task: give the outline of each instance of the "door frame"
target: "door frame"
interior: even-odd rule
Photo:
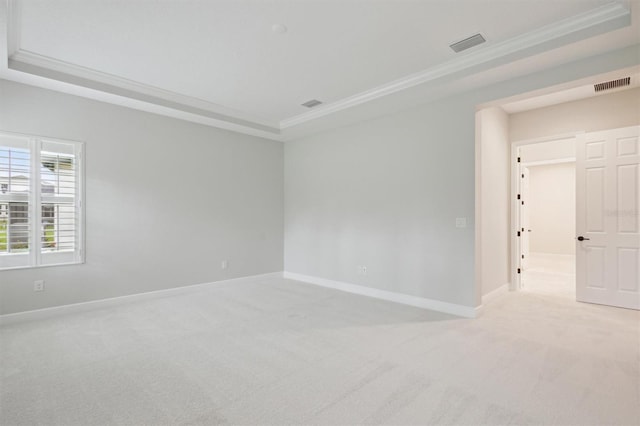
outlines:
[[[518,236],[518,229],[521,229],[521,200],[518,199],[521,189],[520,168],[523,166],[529,166],[551,164],[558,164],[573,161],[575,161],[575,157],[533,162],[518,162],[518,158],[520,153],[520,148],[524,146],[570,139],[574,139],[577,142],[579,138],[584,138],[585,132],[582,131],[566,133],[524,140],[514,141],[510,143],[510,164],[511,186],[510,196],[511,200],[510,205],[510,253],[511,277],[509,290],[514,291],[520,291],[523,287],[522,285],[521,274],[517,271],[522,268],[521,261],[521,240]]]

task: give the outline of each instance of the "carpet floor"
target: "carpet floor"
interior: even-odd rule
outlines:
[[[640,312],[575,302],[566,288],[572,274],[541,269],[527,279],[526,291],[505,293],[486,305],[483,315],[473,321],[282,279],[267,279],[208,287],[198,292],[129,303],[116,307],[0,327],[0,425],[113,425],[315,424],[474,425],[585,425],[589,424],[640,425]]]

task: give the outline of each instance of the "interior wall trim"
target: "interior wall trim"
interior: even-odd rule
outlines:
[[[481,313],[481,307],[472,307],[431,299],[377,289],[360,285],[337,281],[284,271],[283,278],[334,289],[382,300],[389,301],[419,308],[436,311],[466,318],[476,318]]]
[[[49,319],[57,316],[90,311],[101,309],[115,308],[130,303],[134,302],[190,293],[194,293],[229,284],[233,284],[262,281],[283,277],[282,271],[262,274],[249,276],[191,285],[134,294],[71,304],[15,313],[0,315],[0,326],[29,321]]]

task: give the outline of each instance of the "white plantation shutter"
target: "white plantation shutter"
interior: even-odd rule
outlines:
[[[29,138],[15,136],[1,136],[0,141],[0,268],[20,267],[29,266],[32,260],[31,246],[32,242],[32,213],[33,207],[31,203],[32,193],[32,162]]]
[[[78,263],[83,261],[82,172],[82,143],[75,142],[23,137],[0,134],[0,193],[3,187],[5,177],[12,182],[11,193],[0,197],[0,269],[18,267]],[[3,245],[3,205],[7,206],[7,238],[12,242]],[[25,176],[21,175],[25,170],[29,171]]]
[[[40,236],[39,243],[41,263],[46,264],[70,263],[80,260],[80,215],[79,148],[78,144],[41,140],[39,161],[40,177]]]

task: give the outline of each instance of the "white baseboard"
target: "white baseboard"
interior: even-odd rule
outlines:
[[[269,273],[211,282],[185,286],[171,288],[148,292],[90,301],[58,306],[9,314],[0,315],[0,326],[20,322],[45,319],[56,316],[118,306],[130,302],[146,300],[173,295],[197,292],[206,289],[207,287],[233,283],[248,282],[265,279],[282,278],[283,274],[282,272]]]
[[[507,283],[503,285],[482,296],[482,304],[484,305],[491,302],[492,301],[505,294],[509,291],[509,283]]]
[[[416,307],[445,313],[467,318],[475,318],[481,313],[481,307],[472,307],[461,305],[399,293],[392,292],[354,284],[337,281],[295,273],[285,271],[283,274],[284,278],[303,282],[374,298]]]

